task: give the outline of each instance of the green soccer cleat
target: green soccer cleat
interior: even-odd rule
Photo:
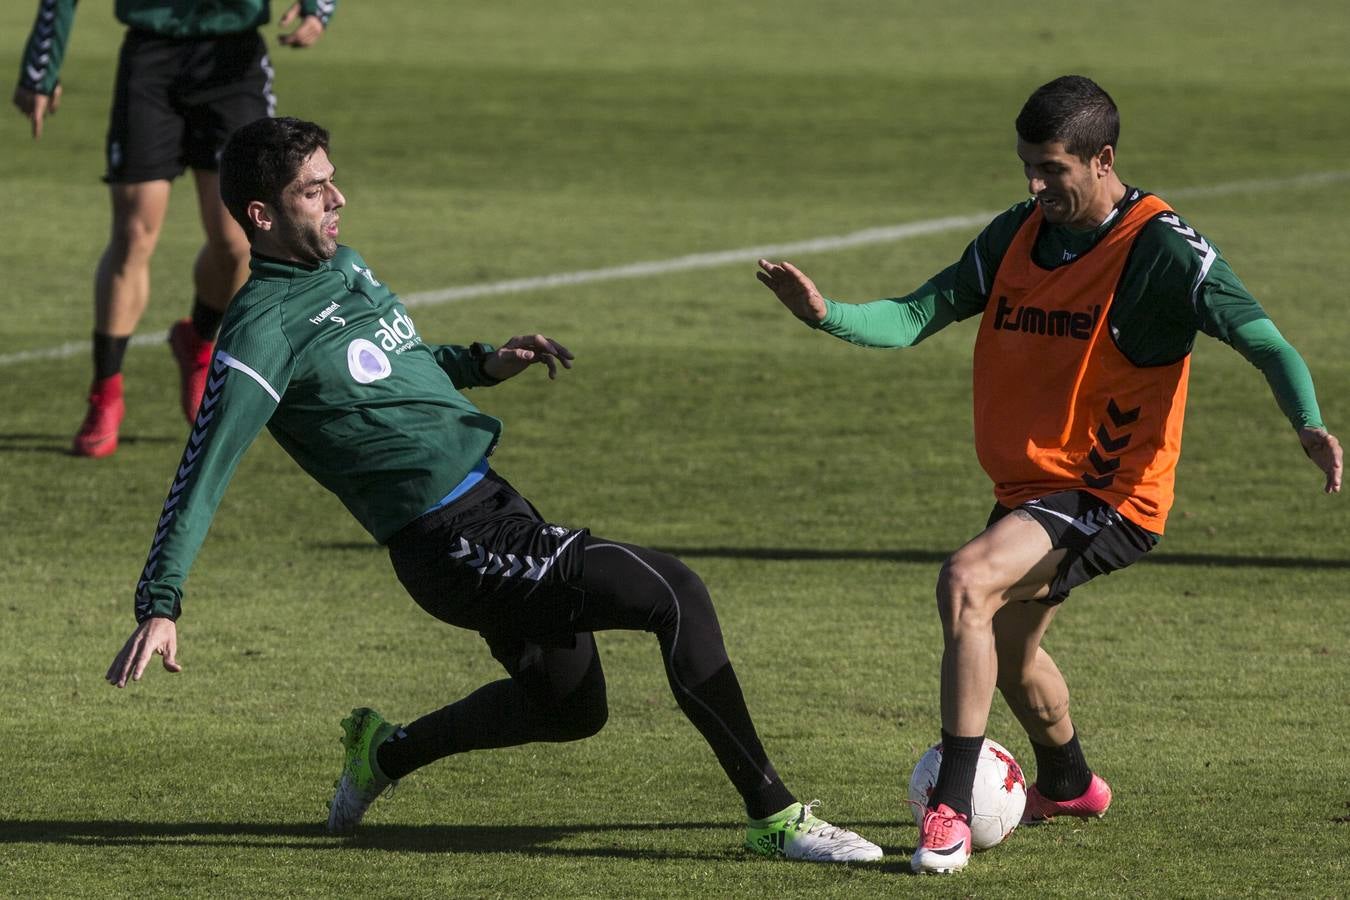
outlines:
[[[341,741],[345,751],[345,760],[341,776],[335,783],[336,792],[329,804],[328,832],[336,834],[347,833],[354,830],[371,804],[383,793],[397,782],[388,778],[380,771],[375,758],[375,748],[398,728],[384,719],[376,712],[367,708],[357,708],[341,722],[344,732]]]
[[[745,847],[764,856],[781,856],[791,859],[821,862],[847,862],[870,861],[881,859],[883,855],[881,848],[850,831],[834,826],[815,816],[812,811],[819,801],[813,801],[809,804],[795,803],[771,817],[749,821]]]

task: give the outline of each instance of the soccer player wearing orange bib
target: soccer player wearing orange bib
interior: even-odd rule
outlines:
[[[1129,565],[1151,549],[1164,531],[1179,454],[1191,348],[1198,331],[1227,342],[1261,371],[1310,459],[1325,473],[1325,492],[1340,492],[1343,454],[1338,440],[1323,427],[1309,369],[1209,241],[1184,222],[1162,199],[1122,183],[1114,168],[1120,118],[1111,97],[1088,78],[1066,75],[1035,90],[1016,119],[1019,153],[1032,197],[998,216],[970,244],[960,260],[905,297],[852,305],[824,298],[809,277],[790,264],[761,260],[758,277],[792,313],[812,327],[863,346],[908,348],[955,321],[981,315],[974,356],[974,421],[977,456],[993,482],[996,504],[984,531],[950,556],[939,573],[937,597],[944,635],[941,686],[943,761],[910,865],[915,872],[942,873],[962,870],[970,858],[970,803],[976,765],[996,685],[1029,735],[1038,768],[1023,822],[1104,815],[1111,800],[1110,786],[1088,767],[1068,712],[1069,694],[1064,677],[1039,644],[1071,588]]]

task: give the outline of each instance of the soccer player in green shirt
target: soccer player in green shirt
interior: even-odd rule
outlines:
[[[119,688],[140,677],[154,653],[176,672],[176,629],[184,581],[235,466],[264,425],[304,470],[335,494],[378,542],[387,546],[397,576],[419,606],[445,622],[479,632],[508,676],[399,728],[363,707],[343,721],[346,757],[327,825],[336,834],[354,829],[373,801],[394,781],[441,757],[469,750],[581,739],[597,732],[607,719],[606,689],[593,632],[606,629],[646,630],[657,635],[669,683],[678,704],[708,743],[746,805],[746,847],[762,855],[821,861],[861,861],[881,858],[880,847],[818,818],[785,787],[759,741],[723,643],[712,601],[698,576],[672,556],[548,522],[487,463],[503,426],[460,391],[499,383],[541,363],[552,377],[573,363],[570,351],[544,335],[515,336],[499,347],[426,344],[399,299],[354,250],[336,243],[343,195],[334,182],[326,131],[311,123],[285,118],[259,120],[234,133],[221,156],[223,201],[250,237],[252,274],[225,314],[200,410],[166,501],[136,594],[137,627],[108,670],[107,679]]]
[[[1088,768],[1071,719],[1067,684],[1040,641],[1071,588],[1131,564],[1157,544],[1172,500],[1192,344],[1201,331],[1229,344],[1262,372],[1306,453],[1323,472],[1326,492],[1341,490],[1341,445],[1322,422],[1308,369],[1213,245],[1158,198],[1121,181],[1114,168],[1120,118],[1110,96],[1088,78],[1065,75],[1032,93],[1016,122],[1020,155],[1032,197],[995,218],[953,264],[904,297],[851,305],[824,298],[808,276],[790,264],[761,260],[758,277],[796,317],[816,329],[866,347],[911,347],[953,322],[980,315],[974,371],[976,453],[995,485],[996,505],[983,532],[956,552],[942,568],[937,591],[944,636],[941,688],[943,758],[910,865],[917,872],[946,873],[962,869],[969,859],[972,786],[994,688],[999,689],[1031,740],[1038,766],[1023,821],[1104,815],[1112,799],[1108,783]]]
[[[94,297],[93,376],[86,416],[71,446],[75,456],[105,457],[115,452],[124,411],[122,372],[123,354],[149,300],[149,265],[166,215],[172,181],[187,168],[192,168],[205,240],[192,269],[195,292],[190,317],[175,322],[167,337],[180,371],[182,408],[191,423],[202,394],[211,347],[224,308],[248,273],[248,241],[219,201],[216,158],[231,130],[274,111],[273,70],[259,29],[271,19],[267,0],[227,0],[167,3],[162,0],[116,0],[115,15],[128,28],[120,51],[106,149],[106,175],[112,207],[111,238],[96,268]],[[34,140],[42,136],[47,116],[58,112],[62,90],[59,77],[73,23],[76,0],[42,0],[23,55],[13,102],[31,121]],[[282,16],[282,45],[308,47],[321,38],[338,0],[300,0]]]

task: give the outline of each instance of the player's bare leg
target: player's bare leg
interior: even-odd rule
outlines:
[[[1053,550],[1048,533],[1026,513],[1016,511],[992,525],[950,557],[939,575],[937,597],[944,635],[941,687],[943,762],[921,826],[919,844],[910,862],[914,872],[941,873],[960,871],[967,864],[971,852],[970,797],[999,668],[994,619],[1008,602],[1044,596],[1065,552]]]
[[[86,417],[74,440],[72,451],[79,456],[102,457],[115,452],[124,408],[121,373],[122,355],[149,301],[149,265],[160,234],[168,204],[170,181],[161,180],[130,184],[111,184],[112,222],[110,240],[99,261],[95,275],[94,375]]]
[[[1048,533],[1028,515],[1019,511],[1004,517],[960,549],[945,563],[938,580],[938,606],[944,633],[941,700],[943,730],[952,735],[983,735],[999,671],[993,620],[1007,602],[1045,596],[1065,551],[1053,551]]]
[[[1069,715],[1069,690],[1066,682],[1053,660],[1040,644],[1059,607],[1032,602],[1007,603],[994,617],[994,626],[997,655],[997,686],[1030,739],[1040,745],[1057,746],[1067,743],[1072,738],[1074,729]]]
[[[1007,604],[994,619],[998,660],[998,687],[1031,740],[1037,763],[1036,779],[1028,788],[1028,799],[1022,823],[1043,822],[1058,815],[1101,817],[1112,802],[1109,785],[1088,767],[1069,713],[1069,692],[1066,682],[1049,654],[1041,646],[1042,638],[1059,607],[1032,602]]]
[[[206,240],[195,261],[193,273],[197,297],[207,306],[219,313],[223,313],[234,294],[248,277],[250,256],[249,243],[240,226],[233,220],[220,197],[218,175],[215,171],[193,170],[198,198],[200,216]]]
[[[98,333],[127,338],[133,333],[149,301],[149,264],[159,238],[168,206],[171,184],[167,179],[130,184],[114,184],[110,186],[113,216],[110,240],[98,264],[95,281],[95,328]]]

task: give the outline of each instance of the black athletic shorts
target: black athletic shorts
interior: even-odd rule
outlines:
[[[580,586],[587,530],[551,524],[502,477],[489,468],[480,482],[451,504],[424,515],[399,531],[387,544],[396,574],[415,601],[429,614],[448,623],[480,632],[491,645],[523,639],[548,647],[568,647],[574,644],[573,622],[581,612],[585,593]]]
[[[1064,491],[1023,503],[1017,508],[1027,511],[1047,532],[1054,548],[1068,551],[1051,582],[1049,596],[1038,601],[1053,606],[1064,601],[1072,589],[1100,575],[1105,575],[1130,565],[1156,546],[1159,536],[1126,519],[1113,507],[1086,491]],[[990,526],[1015,510],[996,504],[985,527]]]
[[[255,30],[238,34],[196,39],[169,38],[134,29],[127,32],[120,51],[111,117],[106,144],[106,183],[135,183],[177,177],[187,167],[213,171],[218,168],[218,155],[229,135],[238,127],[274,113],[273,72],[262,36]]]

